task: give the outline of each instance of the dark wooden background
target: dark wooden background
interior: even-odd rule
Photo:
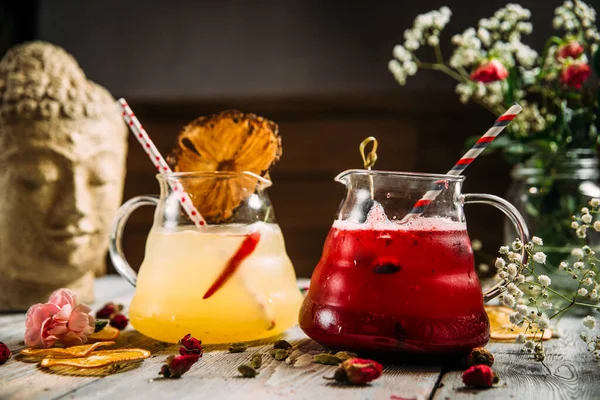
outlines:
[[[386,67],[394,45],[403,41],[403,31],[411,26],[415,15],[447,5],[454,15],[442,38],[445,56],[450,55],[449,39],[506,4],[502,1],[441,0],[405,1],[265,0],[249,2],[241,0],[207,1],[172,0],[168,2],[146,0],[83,2],[76,0],[25,0],[1,3],[0,51],[4,52],[9,45],[31,39],[42,39],[57,43],[74,55],[90,78],[107,87],[116,97],[125,96],[163,153],[168,152],[179,129],[195,117],[233,108],[256,113],[278,122],[285,152],[271,174],[275,185],[269,190],[290,254],[299,276],[310,277],[344,189],[332,179],[344,169],[362,167],[357,144],[371,134],[380,140],[378,169],[444,173],[462,153],[465,137],[484,132],[495,118],[475,106],[459,104],[454,93],[454,82],[435,72],[421,71],[403,89],[397,85]],[[509,165],[498,155],[480,158],[467,172],[465,191],[504,195],[509,183]],[[481,239],[492,254],[501,243],[503,221],[500,213],[478,205],[467,208],[470,235]],[[131,137],[125,198],[158,191],[153,168]],[[526,42],[539,49],[551,32],[553,10],[562,0],[524,0],[519,3],[533,11],[534,33]],[[145,238],[151,222],[151,209],[135,213],[127,228],[125,248],[132,265],[139,265],[143,256]],[[600,0],[587,1],[599,9]]]

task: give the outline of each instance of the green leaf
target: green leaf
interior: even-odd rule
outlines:
[[[94,333],[101,331],[104,327],[108,324],[109,320],[103,319],[96,319],[95,322],[95,328]]]

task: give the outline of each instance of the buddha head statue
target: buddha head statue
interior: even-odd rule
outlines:
[[[104,271],[110,224],[122,199],[127,145],[127,129],[117,105],[107,90],[87,79],[74,58],[63,49],[50,43],[36,41],[16,46],[9,50],[0,63],[0,310],[22,310],[37,302],[45,302],[52,291],[63,286],[73,289],[81,302],[93,301],[93,276]]]

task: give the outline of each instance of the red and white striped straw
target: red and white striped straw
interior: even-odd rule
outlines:
[[[157,169],[159,173],[171,173],[172,171],[133,112],[125,99],[121,98],[118,100],[123,112],[123,117],[125,121],[138,141],[142,146]],[[172,179],[167,180],[173,192],[179,192],[178,200],[184,210],[197,227],[201,227],[205,225],[205,221],[193,204],[189,196],[184,190],[180,183]]]
[[[504,129],[523,109],[516,103],[497,119],[493,125],[458,161],[446,175],[457,176],[461,175],[464,171]],[[421,199],[416,202],[410,212],[405,216],[401,222],[405,222],[409,219],[422,215],[429,205],[447,185],[446,181],[442,180],[435,183],[434,185]]]

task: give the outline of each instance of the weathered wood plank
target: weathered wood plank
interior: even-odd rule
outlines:
[[[462,371],[445,372],[433,399],[471,399],[475,393],[480,399],[542,399],[546,400],[559,399],[600,399],[600,382],[598,378],[600,371],[599,363],[585,349],[584,343],[577,337],[577,332],[581,330],[581,321],[574,318],[564,318],[560,323],[563,333],[560,339],[546,342],[546,359],[543,364],[536,362],[524,355],[519,344],[491,342],[487,347],[495,356],[494,369],[501,380],[498,386],[487,390],[475,390],[466,388],[461,380]]]

